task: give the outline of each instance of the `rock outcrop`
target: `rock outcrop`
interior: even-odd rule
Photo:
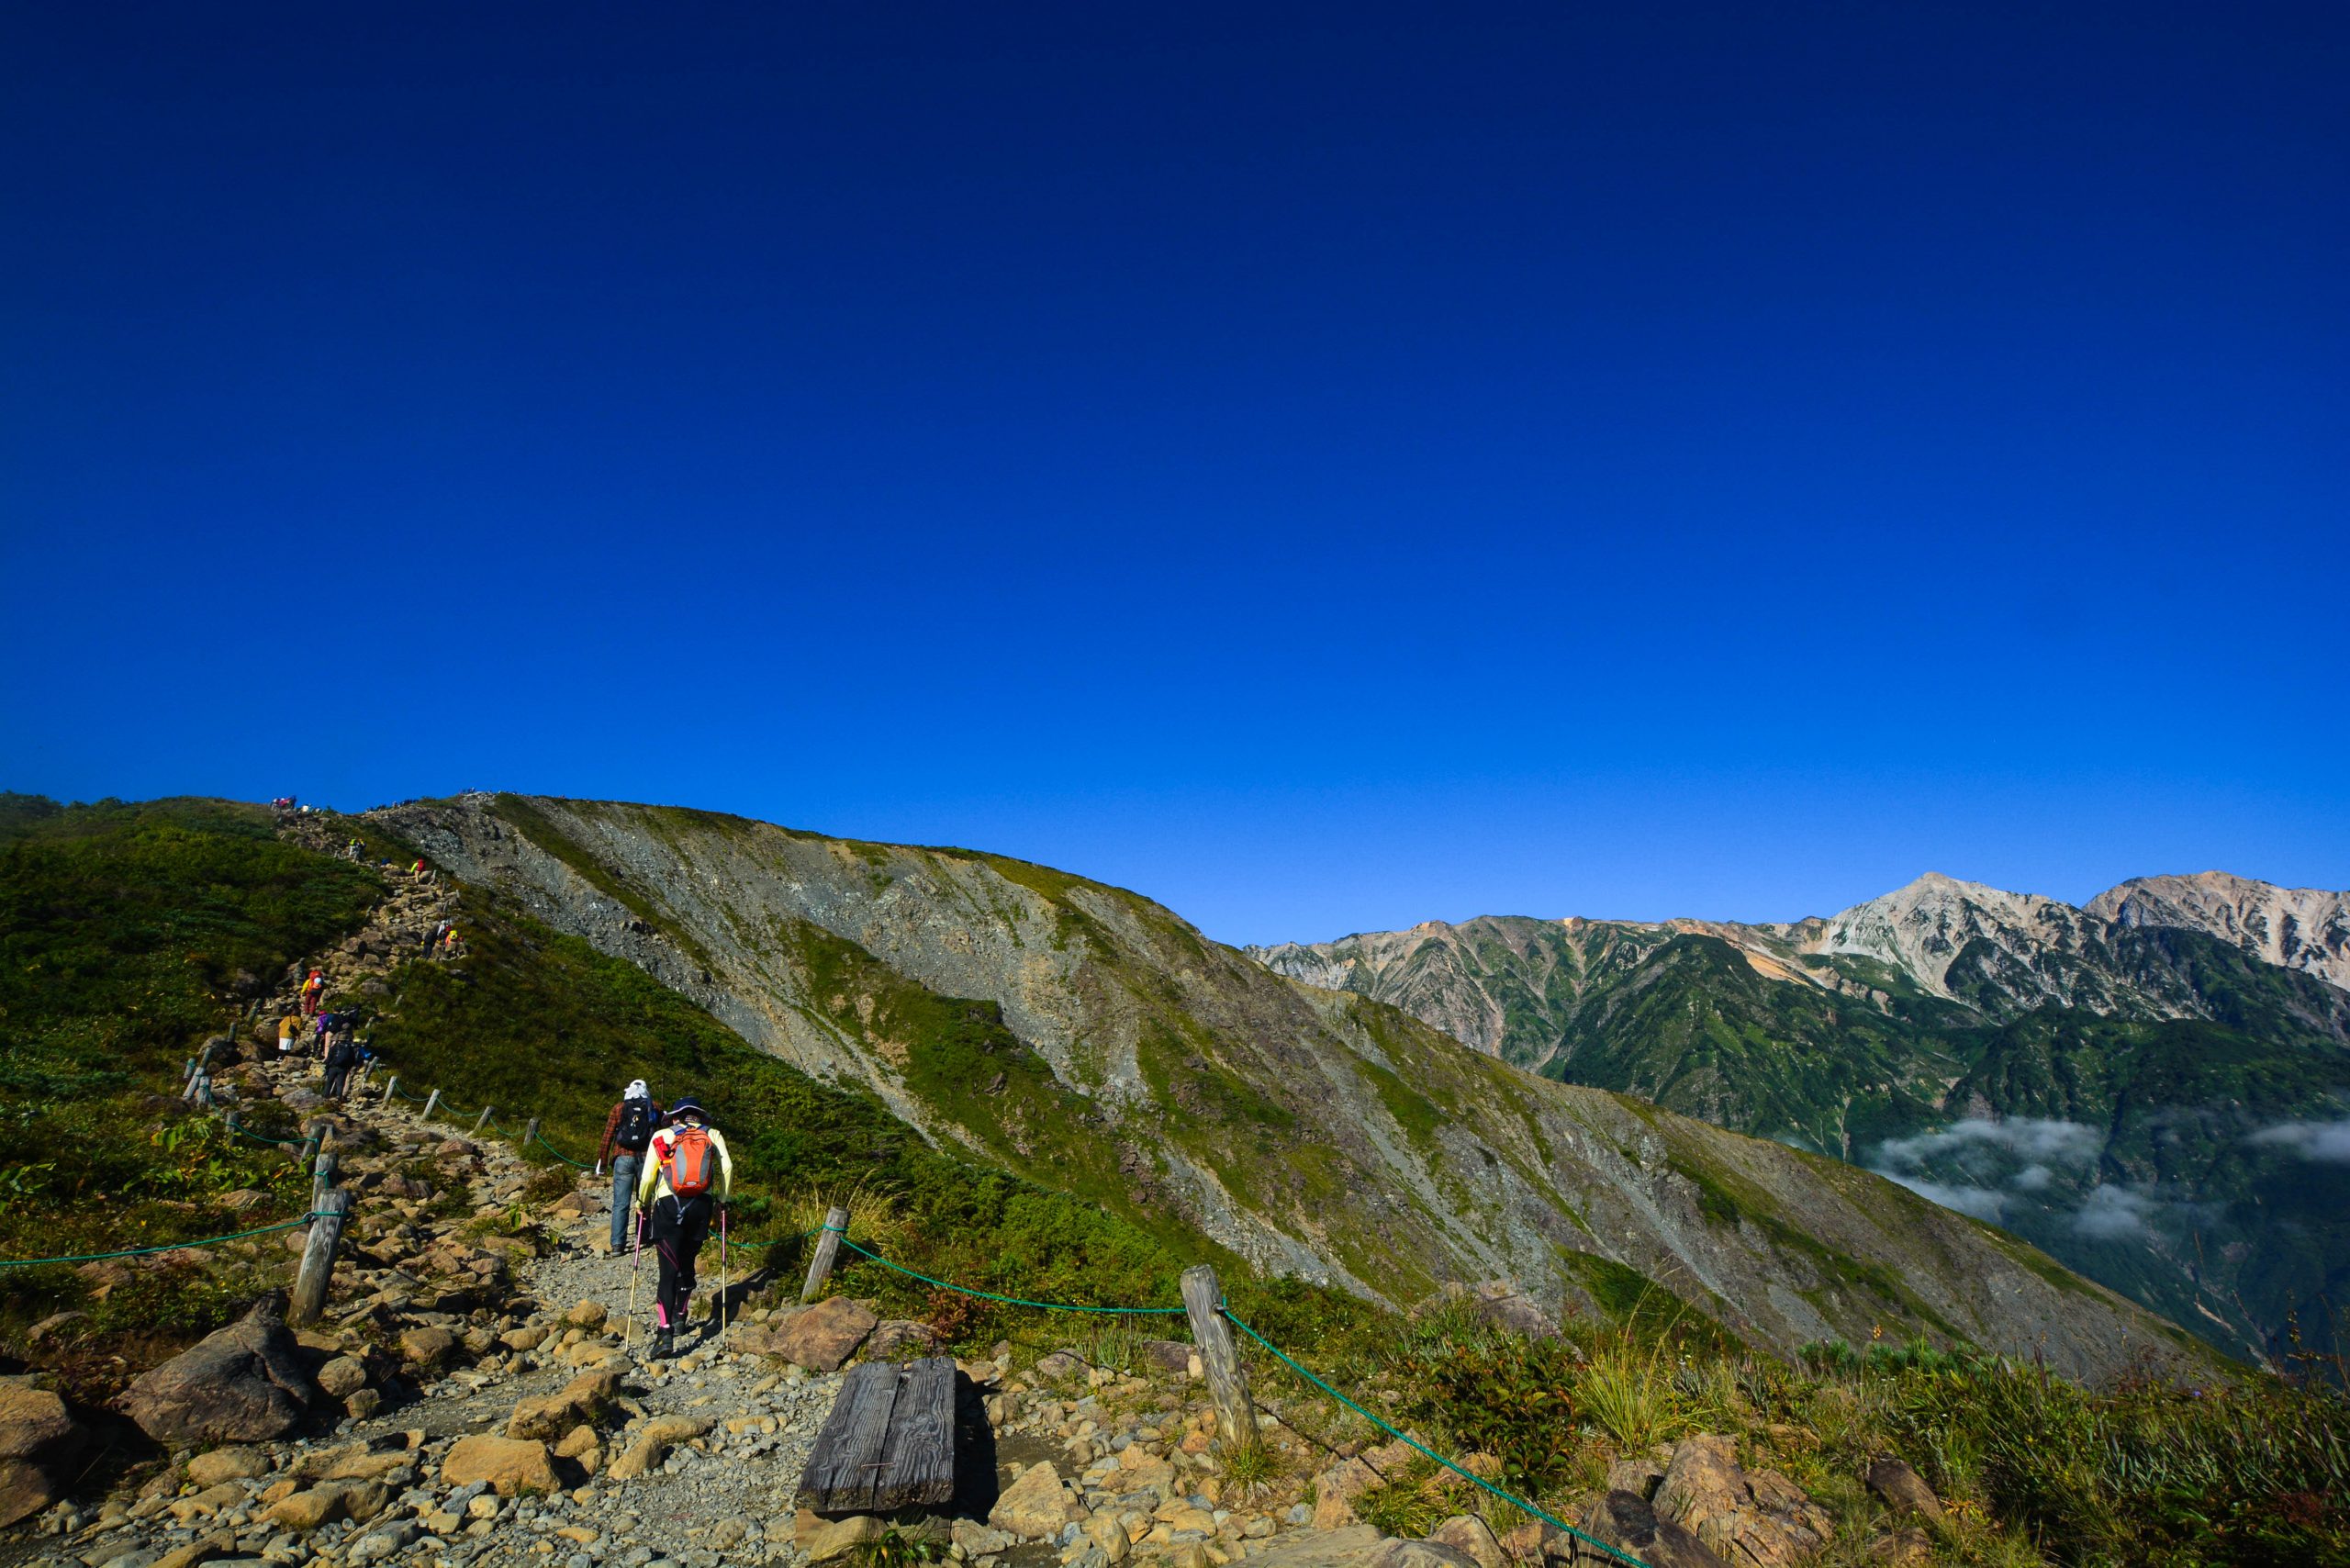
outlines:
[[[11,1525],[41,1510],[58,1495],[71,1473],[68,1468],[83,1449],[86,1436],[58,1394],[34,1386],[28,1377],[0,1378],[0,1526]]]
[[[294,1338],[282,1320],[283,1298],[269,1297],[257,1304],[243,1320],[211,1334],[195,1347],[133,1380],[122,1400],[124,1409],[149,1436],[171,1444],[260,1441],[284,1437],[299,1424],[316,1390]]]

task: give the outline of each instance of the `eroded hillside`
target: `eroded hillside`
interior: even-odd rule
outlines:
[[[539,918],[636,963],[763,1047],[814,1073],[867,1083],[931,1135],[1158,1226],[1175,1218],[1262,1268],[1332,1282],[1390,1302],[1411,1302],[1442,1281],[1508,1277],[1556,1310],[1625,1267],[1771,1346],[1917,1328],[2102,1375],[2149,1347],[2177,1346],[2176,1331],[2004,1235],[1859,1170],[1670,1114],[1618,1094],[1530,1078],[1383,1004],[1281,980],[1144,898],[1043,868],[972,852],[845,842],[711,813],[610,803],[479,796],[387,809],[380,818],[460,877],[514,897]]]

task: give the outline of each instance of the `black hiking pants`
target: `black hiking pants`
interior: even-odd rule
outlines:
[[[707,1193],[681,1199],[672,1193],[656,1198],[650,1209],[650,1228],[656,1256],[655,1324],[660,1328],[676,1329],[685,1327],[688,1302],[696,1283],[696,1262],[699,1252],[708,1236],[714,1212],[713,1201]]]

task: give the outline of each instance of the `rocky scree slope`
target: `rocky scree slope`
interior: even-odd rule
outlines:
[[[753,1042],[810,1072],[867,1085],[935,1138],[1153,1227],[1179,1226],[1262,1270],[1331,1282],[1392,1305],[1419,1300],[1441,1282],[1508,1277],[1552,1312],[1591,1307],[1593,1284],[1625,1268],[1773,1348],[1898,1327],[2048,1358],[2062,1370],[2097,1377],[2179,1338],[2173,1330],[1999,1232],[1860,1170],[1600,1092],[1532,1079],[1367,999],[1283,981],[1136,894],[979,852],[847,842],[712,813],[612,803],[475,795],[371,813],[454,875],[517,900],[536,918],[636,963]]]

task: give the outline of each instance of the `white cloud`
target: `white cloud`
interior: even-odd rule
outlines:
[[[1998,1222],[2003,1216],[2005,1199],[2001,1193],[1987,1188],[1936,1182],[1908,1174],[1886,1171],[1880,1173],[1938,1204],[1988,1222]]]
[[[2109,1184],[2100,1184],[2088,1191],[2070,1224],[2081,1234],[2099,1240],[2149,1236],[2148,1217],[2163,1205],[2141,1193]]]
[[[2254,1144],[2281,1147],[2292,1149],[2307,1159],[2333,1163],[2350,1163],[2350,1118],[2329,1123],[2291,1122],[2266,1128],[2251,1135],[2248,1141]]]
[[[2096,1127],[2060,1119],[2012,1118],[2006,1120],[1966,1118],[1938,1130],[1906,1138],[1889,1140],[1880,1147],[1880,1160],[1911,1170],[1943,1157],[1959,1156],[1976,1149],[1998,1149],[2042,1165],[2052,1162],[2087,1164],[2096,1159],[2103,1146],[2104,1137]]]

